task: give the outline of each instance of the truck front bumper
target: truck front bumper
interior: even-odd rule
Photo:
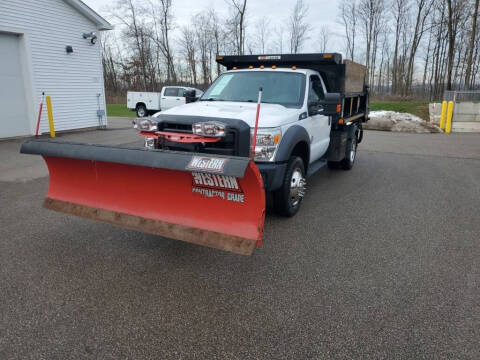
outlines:
[[[278,189],[282,186],[285,174],[287,163],[283,162],[284,163],[256,163],[256,165],[260,171],[264,183],[264,187],[266,191],[273,191]]]

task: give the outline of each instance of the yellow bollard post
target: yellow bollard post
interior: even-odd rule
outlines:
[[[446,133],[450,133],[451,131],[452,121],[453,113],[453,109],[454,105],[453,101],[449,101],[448,104],[447,117],[445,131]]]
[[[441,112],[440,124],[439,125],[440,129],[444,130],[445,128],[446,119],[447,111],[447,101],[443,101],[442,103]]]
[[[55,138],[55,133],[53,116],[51,100],[51,98],[50,96],[46,96],[46,100],[48,116],[49,121],[50,135],[53,138]]]

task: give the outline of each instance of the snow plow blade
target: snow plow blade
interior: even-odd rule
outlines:
[[[125,228],[158,235],[240,254],[248,255],[261,244],[265,214],[265,194],[260,173],[254,162],[247,158],[161,150],[136,149],[62,142],[47,140],[32,140],[22,144],[21,153],[42,155],[48,166],[50,177],[50,185],[44,204],[46,208],[120,226]]]

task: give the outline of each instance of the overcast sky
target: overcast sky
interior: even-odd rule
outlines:
[[[313,29],[309,40],[302,51],[318,51],[319,45],[314,42],[320,37],[319,33],[322,26],[326,24],[332,33],[342,33],[339,25],[335,23],[337,12],[338,0],[305,0],[309,7],[308,22],[312,25]],[[294,4],[293,0],[249,0],[247,3],[247,32],[251,35],[254,29],[254,24],[263,16],[269,18],[272,24],[285,24]],[[226,16],[228,12],[227,0],[172,0],[175,19],[178,25],[183,25],[189,22],[192,15],[204,9],[213,8],[221,15]],[[108,7],[115,4],[116,0],[82,0],[90,7],[109,20],[108,15]],[[341,39],[332,34],[329,41],[329,51],[335,51],[342,52],[343,48]],[[111,21],[114,25],[116,21]]]

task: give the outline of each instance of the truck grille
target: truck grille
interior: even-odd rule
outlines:
[[[203,143],[191,144],[178,143],[169,141],[165,142],[165,144],[170,150],[185,151],[189,151],[203,153],[239,156],[237,149],[235,140],[236,138],[236,133],[235,129],[230,131],[227,131],[226,136],[218,142],[201,144]],[[175,124],[177,127],[165,127],[162,131],[178,132],[187,133],[192,133],[191,125],[188,125],[189,129],[185,128],[188,126]]]
[[[170,123],[169,123],[164,122],[159,124],[159,130],[162,131],[178,132],[183,133],[192,133],[192,125],[188,124]]]

